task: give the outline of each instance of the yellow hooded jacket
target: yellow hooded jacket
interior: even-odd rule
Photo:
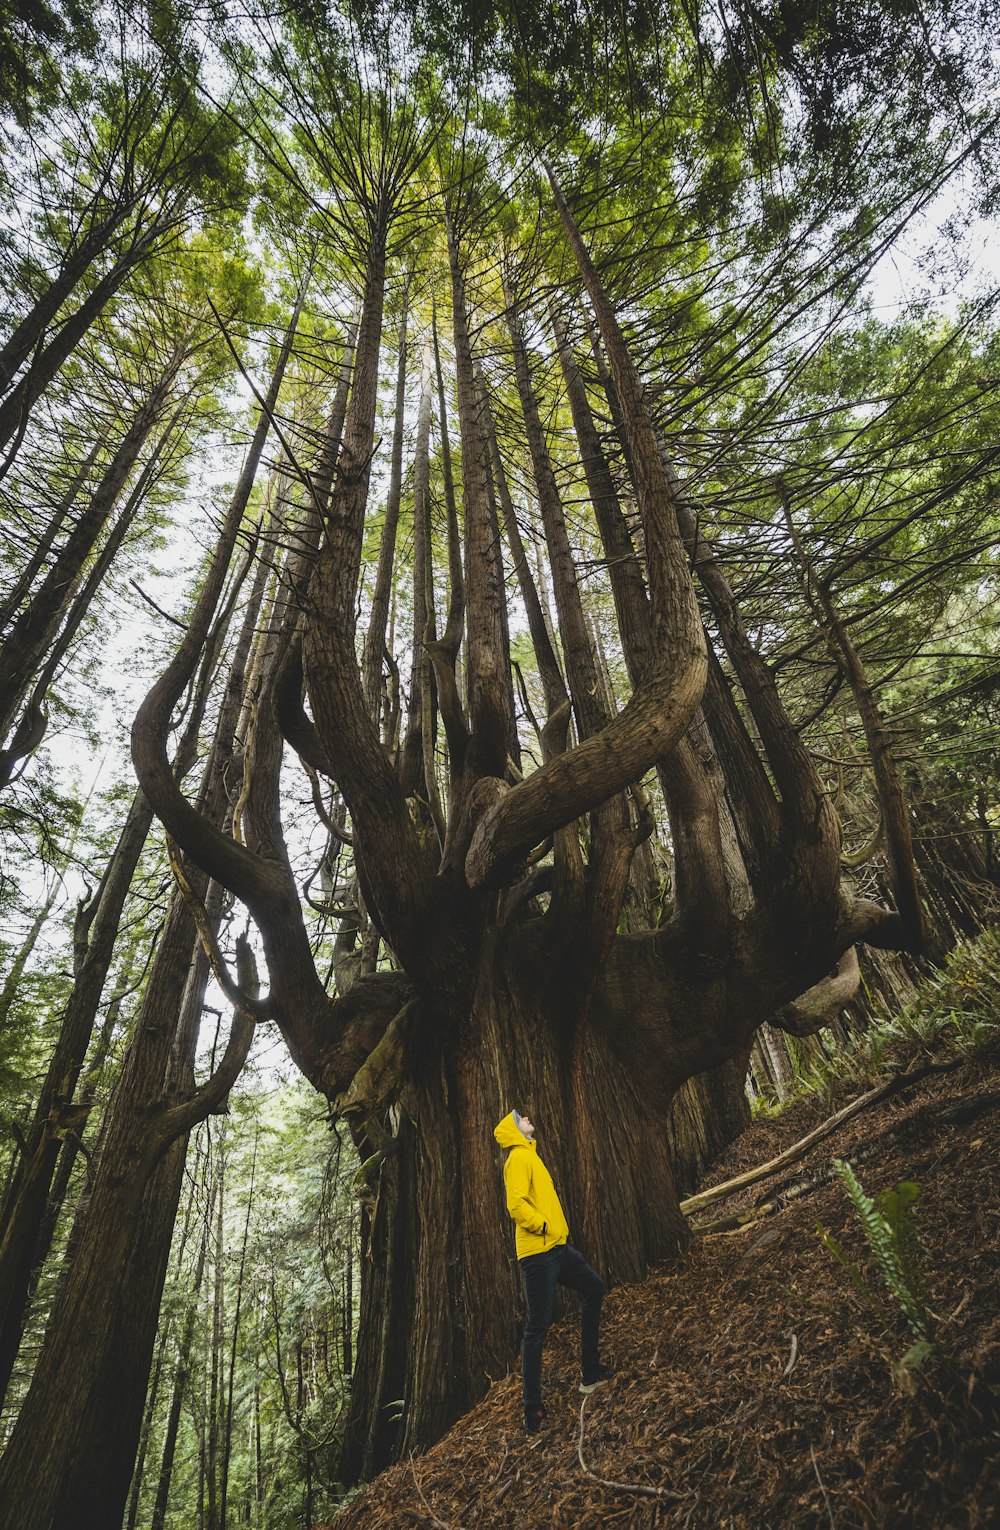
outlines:
[[[516,1124],[513,1111],[495,1127],[494,1138],[503,1149],[510,1149],[504,1167],[507,1207],[516,1227],[516,1256],[521,1259],[565,1243],[568,1238],[568,1226],[550,1174],[537,1153],[536,1142],[525,1137]]]

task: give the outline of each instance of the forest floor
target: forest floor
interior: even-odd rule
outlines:
[[[518,1375],[507,1376],[427,1454],[385,1472],[335,1518],[336,1530],[382,1530],[418,1526],[465,1530],[481,1527],[713,1527],[972,1527],[1000,1525],[1000,1043],[860,1113],[791,1168],[704,1213],[703,1221],[777,1199],[777,1211],[738,1230],[697,1238],[687,1260],[606,1297],[603,1349],[618,1373],[584,1405],[582,1453],[576,1330],[570,1319],[552,1328],[545,1354],[548,1418],[539,1437],[522,1433]],[[879,1312],[865,1302],[816,1232],[820,1220],[862,1270],[873,1292],[885,1294],[859,1221],[837,1177],[783,1202],[788,1190],[827,1176],[834,1156],[849,1159],[869,1195],[907,1179],[921,1186],[915,1217],[923,1243],[940,1359],[926,1371],[899,1372],[895,1365],[913,1342],[897,1305],[886,1295]],[[851,1097],[845,1092],[831,1108],[810,1097],[753,1124],[707,1173],[701,1189],[759,1165],[799,1139]],[[657,1488],[683,1497],[651,1497]]]

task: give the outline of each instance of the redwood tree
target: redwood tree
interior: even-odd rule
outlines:
[[[813,44],[783,18],[771,18],[750,61],[742,25],[729,31],[708,84],[702,36],[666,81],[655,27],[613,44],[607,101],[593,95],[594,40],[551,38],[548,8],[501,27],[509,99],[474,97],[483,38],[469,38],[472,80],[457,112],[435,6],[426,8],[423,52],[406,53],[396,18],[368,5],[371,27],[301,14],[242,16],[224,61],[268,204],[263,223],[301,228],[302,267],[318,274],[312,302],[346,343],[305,426],[276,377],[204,586],[175,657],[138,711],[131,742],[142,795],[171,838],[187,895],[176,898],[150,1002],[109,1115],[88,1215],[0,1479],[4,1507],[26,1525],[124,1502],[186,1130],[223,1088],[193,1091],[193,1011],[206,959],[191,964],[193,901],[210,947],[224,890],[249,910],[270,981],[265,999],[244,993],[219,962],[216,976],[239,1011],[278,1024],[294,1062],[350,1128],[361,1162],[363,1277],[344,1474],[354,1478],[434,1439],[516,1356],[516,1280],[491,1130],[515,1102],[536,1115],[580,1246],[613,1280],[632,1279],[685,1247],[675,1169],[693,1158],[683,1122],[729,1130],[754,1035],[764,1021],[800,1034],[823,1023],[857,985],[854,945],[916,946],[921,930],[920,893],[891,737],[829,571],[818,573],[805,508],[837,475],[778,471],[807,433],[779,413],[807,366],[809,324],[838,304],[949,172],[982,147],[981,123],[962,144],[929,142],[913,187],[884,146],[857,214],[844,217],[868,120],[815,112],[781,195],[769,185],[778,69],[800,70]],[[893,848],[884,903],[859,896],[847,876],[837,807],[770,656],[800,628],[815,613],[806,646],[824,636],[879,759],[874,783]],[[199,798],[190,798],[170,758],[177,713],[198,672],[267,431],[284,488],[268,536],[255,545],[259,627],[242,627],[221,732]],[[750,576],[734,578],[732,491],[750,494],[775,562],[786,558],[802,580],[791,616]],[[309,875],[287,783],[304,779],[326,846]],[[132,1346],[111,1446],[93,1463],[87,1449],[114,1410],[115,1345]],[[383,379],[393,376],[390,482],[380,494]],[[412,459],[407,446],[407,349],[421,360]],[[812,151],[829,128],[849,190]],[[61,1381],[85,1327],[82,1373],[64,1395]],[[689,121],[704,127],[712,152],[692,164]],[[664,88],[684,85],[683,111],[664,111]],[[963,483],[979,485],[990,459],[982,450]]]
[[[301,446],[287,445],[300,479],[299,514],[255,702],[241,838],[223,832],[185,798],[167,764],[168,717],[191,668],[176,662],[139,709],[132,755],[149,803],[184,851],[248,906],[259,931],[270,980],[267,1006],[299,1067],[350,1124],[363,1164],[366,1254],[345,1475],[369,1474],[401,1450],[423,1447],[510,1365],[517,1346],[513,1280],[491,1126],[517,1100],[536,1111],[582,1248],[613,1279],[634,1279],[687,1242],[663,1125],[684,1082],[733,1060],[743,1070],[754,1031],[768,1016],[793,1025],[824,1008],[815,995],[798,1011],[792,1002],[826,980],[857,940],[898,946],[906,937],[897,913],[854,896],[842,879],[838,818],[657,431],[635,355],[554,170],[547,170],[567,279],[585,294],[606,372],[603,406],[617,423],[629,517],[601,465],[585,397],[573,410],[613,589],[633,691],[619,711],[602,698],[598,659],[587,623],[514,292],[504,298],[523,428],[552,571],[560,644],[546,639],[543,603],[517,535],[476,341],[496,284],[484,284],[483,159],[468,136],[448,145],[434,113],[367,81],[358,110],[366,132],[351,136],[313,111],[305,132],[312,173],[338,173],[338,222],[348,195],[361,310],[343,441],[330,491]],[[425,258],[447,266],[461,466],[461,516],[448,510],[451,632],[436,640],[432,589],[413,602],[412,655],[425,646],[434,667],[412,664],[410,707],[432,731],[440,708],[442,791],[432,751],[419,772],[385,721],[371,666],[383,646],[384,593],[365,664],[359,662],[359,588],[376,423],[385,288],[411,238],[415,178],[438,184],[438,233]],[[344,838],[319,782],[343,805],[362,904],[385,953],[378,969],[331,997],[318,971],[282,826],[279,778],[286,744],[309,768],[330,833]],[[622,935],[618,926],[634,856],[652,829],[649,809],[629,793],[659,766],[670,816],[676,870],[672,905],[657,927]],[[500,527],[504,518],[545,690],[537,769],[521,758]],[[578,364],[564,336],[557,343],[568,376]],[[425,367],[420,419],[431,403]]]

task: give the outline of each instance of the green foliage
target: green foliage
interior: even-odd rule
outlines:
[[[93,57],[98,34],[91,8],[79,0],[52,3],[48,0],[0,0],[0,102],[23,125],[37,108],[51,105],[58,93],[61,69],[75,56]]]
[[[869,1088],[899,1069],[914,1054],[941,1060],[971,1057],[995,1040],[1000,1032],[1000,931],[990,928],[974,940],[958,945],[939,969],[933,969],[920,979],[914,997],[895,1014],[877,1014],[871,1023],[830,1055],[798,1064],[796,1084],[779,1108],[792,1099],[815,1094],[828,1108],[839,1092]]]
[[[929,1342],[935,1325],[928,1303],[928,1294],[922,1268],[923,1250],[911,1212],[921,1193],[915,1182],[902,1181],[891,1189],[881,1192],[874,1200],[864,1191],[849,1162],[836,1158],[833,1168],[844,1184],[849,1198],[858,1216],[879,1272],[916,1339]]]
[[[872,1198],[865,1192],[850,1163],[836,1158],[833,1167],[843,1184],[863,1230],[878,1273],[896,1307],[902,1315],[915,1341],[893,1365],[893,1373],[902,1388],[910,1389],[915,1372],[935,1362],[938,1352],[936,1341],[937,1321],[931,1307],[924,1267],[925,1255],[912,1211],[921,1196],[918,1184],[905,1180]],[[845,1270],[852,1286],[868,1307],[887,1323],[892,1319],[870,1286],[859,1266],[849,1258],[842,1245],[821,1222],[816,1225],[822,1243]]]

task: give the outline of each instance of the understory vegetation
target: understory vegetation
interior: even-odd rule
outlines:
[[[790,1048],[791,1079],[781,1091],[750,1092],[753,1115],[778,1115],[792,1100],[813,1095],[826,1109],[850,1091],[871,1087],[916,1059],[967,1058],[996,1041],[1000,1020],[1000,933],[991,926],[975,939],[962,942],[951,951],[940,968],[932,968],[917,978],[912,996],[898,1010],[886,1012],[884,1005],[874,1006],[862,1024],[848,1031],[845,1041],[827,1037],[822,1051],[815,1049],[807,1058]]]

